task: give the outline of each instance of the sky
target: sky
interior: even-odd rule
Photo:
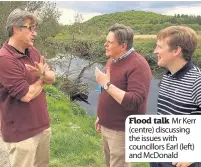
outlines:
[[[62,15],[59,22],[62,24],[73,24],[74,22],[74,18],[76,14],[81,14],[83,18],[83,21],[86,21],[90,19],[95,16],[105,14],[117,12],[121,12],[129,10],[142,11],[147,11],[168,15],[180,14],[197,15],[201,15],[201,1],[56,1],[57,6],[60,12],[61,10],[62,14]]]

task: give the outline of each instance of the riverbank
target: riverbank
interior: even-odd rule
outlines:
[[[100,134],[97,134],[94,128],[95,117],[88,116],[87,111],[83,109],[74,103],[69,100],[69,98],[52,86],[47,86],[45,89],[47,96],[48,104],[48,108],[51,118],[52,135],[51,144],[51,157],[49,167],[104,167],[103,155],[101,143],[101,138]]]
[[[56,47],[52,50],[56,50],[57,47],[58,49],[57,50],[61,50],[61,48],[66,48],[65,52],[67,53],[65,54],[72,53],[75,55],[79,56],[88,60],[95,61],[99,59],[104,60],[106,61],[105,50],[104,46],[105,40],[105,36],[101,36],[93,35],[94,36],[86,35],[78,35],[76,36],[72,39],[71,35],[68,35],[60,33],[53,37],[49,37],[47,40],[47,44]],[[137,35],[135,36],[134,37],[134,42],[133,46],[137,52],[144,56],[148,62],[154,74],[158,75],[159,70],[158,69],[157,62],[157,58],[155,54],[153,54],[156,44],[157,38],[156,40],[156,35]],[[201,67],[201,35],[198,36],[199,40],[197,45],[197,49],[196,49],[192,58],[193,62],[199,67]]]

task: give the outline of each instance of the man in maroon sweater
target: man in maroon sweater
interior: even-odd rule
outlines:
[[[9,37],[9,40],[5,42],[0,50],[0,112],[2,136],[6,146],[8,148],[10,161],[12,167],[44,167],[48,165],[49,159],[49,148],[51,132],[49,115],[47,110],[47,106],[45,93],[43,90],[44,84],[52,84],[55,80],[55,74],[44,61],[44,59],[33,46],[34,41],[37,35],[36,25],[37,27],[37,19],[32,13],[18,9],[15,9],[8,17],[6,25]]]
[[[96,69],[96,79],[98,83],[102,86],[102,91],[99,97],[97,116],[97,119],[95,123],[95,127],[97,131],[102,133],[106,165],[108,167],[127,167],[131,165],[125,162],[125,122],[126,118],[130,115],[145,114],[146,112],[148,95],[152,76],[150,68],[147,62],[144,57],[139,54],[134,50],[133,45],[133,30],[129,27],[123,26],[125,25],[115,24],[109,29],[109,33],[106,38],[105,48],[106,50],[106,56],[110,57],[105,67],[106,74],[102,73],[100,70]]]

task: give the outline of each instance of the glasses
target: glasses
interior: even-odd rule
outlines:
[[[37,26],[35,25],[29,26],[31,25],[23,25],[19,27],[30,29],[29,30],[32,32],[37,32]]]

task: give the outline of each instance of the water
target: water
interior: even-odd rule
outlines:
[[[148,99],[148,100],[147,114],[154,115],[152,114],[156,114],[157,97],[158,87],[158,85],[159,81],[155,79],[152,79],[150,91]],[[98,93],[94,91],[92,91],[89,93],[88,100],[90,104],[90,105],[87,104],[83,102],[77,102],[79,105],[87,109],[90,116],[91,115],[96,115],[97,104],[98,100]],[[96,84],[92,85],[88,85],[91,87],[91,86],[93,87],[98,85]]]
[[[89,115],[96,115],[96,114],[98,99],[97,84],[95,78],[95,66],[98,66],[101,70],[102,66],[101,65],[96,63],[91,67],[88,69],[86,69],[83,75],[82,80],[83,82],[87,83],[89,88],[88,89],[89,92],[88,101],[90,104],[90,105],[86,103],[81,101],[77,101],[77,105],[78,104],[87,110]],[[147,114],[153,115],[151,114],[156,114],[157,96],[158,90],[158,86],[159,80],[153,78],[151,84],[148,100]],[[90,62],[88,60],[82,59],[78,57],[76,57],[72,59],[68,74],[72,74],[68,76],[71,78],[74,78],[79,74],[83,67],[87,66]],[[69,65],[69,60],[68,60],[65,58],[64,58],[54,63],[54,67],[57,74],[57,75],[61,75],[65,72]]]

